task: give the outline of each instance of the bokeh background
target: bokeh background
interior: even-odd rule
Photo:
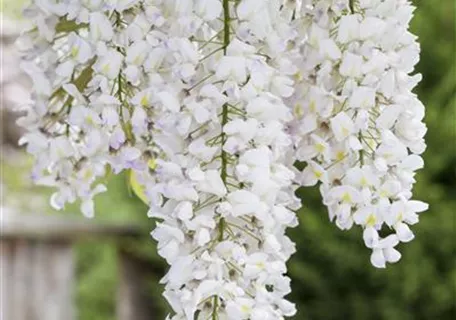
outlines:
[[[416,91],[427,107],[426,121],[429,129],[427,136],[428,149],[425,154],[426,168],[417,174],[416,198],[430,203],[430,210],[422,214],[420,223],[414,227],[416,238],[412,243],[400,247],[403,257],[399,263],[384,270],[373,269],[369,262],[369,250],[364,247],[360,231],[342,232],[328,222],[328,217],[316,188],[299,190],[305,207],[299,212],[300,226],[290,232],[299,249],[289,264],[289,273],[292,278],[293,293],[291,299],[298,304],[297,320],[366,320],[445,320],[456,319],[456,87],[455,0],[416,0],[417,11],[412,27],[413,32],[418,35],[422,46],[422,57],[417,71],[423,74],[423,80]],[[80,320],[110,320],[115,318],[115,289],[117,284],[116,255],[114,242],[90,242],[77,245],[77,307]],[[166,271],[166,266],[155,253],[155,244],[148,236],[155,223],[146,217],[147,208],[127,189],[125,175],[109,178],[109,192],[98,197],[96,219],[102,221],[137,223],[143,227],[144,237],[127,244],[127,250],[150,263],[151,274],[147,281],[157,319],[165,319],[166,305],[161,297],[162,288],[158,281]],[[18,214],[36,212],[58,215],[77,215],[77,207],[68,207],[65,212],[52,212],[46,201],[51,191],[34,187],[29,183],[28,172],[31,161],[20,149],[3,145],[0,159],[4,175],[0,178],[3,189],[2,208]],[[2,0],[2,16],[9,26],[19,19],[22,0]],[[2,95],[18,96],[20,90],[2,87]],[[1,129],[6,130],[13,120],[8,116]],[[4,54],[10,52],[2,45]]]

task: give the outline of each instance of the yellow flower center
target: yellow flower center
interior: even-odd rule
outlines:
[[[377,220],[374,214],[370,214],[368,217],[367,222],[366,220],[366,225],[370,227],[374,226],[376,224],[376,220]]]
[[[110,66],[109,64],[105,64],[102,68],[102,72],[106,74],[107,72],[108,74],[110,70]]]
[[[315,113],[317,108],[316,107],[316,101],[314,100],[312,100],[309,105],[309,108],[312,113]]]
[[[256,266],[260,269],[265,269],[265,265],[264,262],[259,262],[255,264],[257,265]]]
[[[251,309],[248,305],[242,305],[241,308],[241,312],[244,313],[250,313]]]
[[[301,104],[297,103],[294,108],[294,110],[293,110],[296,117],[300,119],[301,118],[303,117],[303,113],[304,115],[303,109]]]
[[[352,199],[349,193],[345,192],[347,193],[344,193],[342,197],[342,201],[349,203],[353,202],[352,201]]]
[[[326,147],[321,143],[317,143],[315,147],[316,147],[317,152],[322,153],[324,150],[325,152]]]
[[[317,179],[320,179],[322,177],[323,173],[321,171],[317,170],[313,170],[313,172]]]
[[[93,175],[93,171],[91,169],[87,169],[83,176],[83,178],[85,181],[89,181],[92,177]]]
[[[339,161],[343,160],[345,157],[345,153],[342,151],[338,151],[336,155],[336,159]]]
[[[79,52],[79,48],[77,47],[72,47],[71,51],[71,55],[74,59],[77,55],[78,57]]]
[[[144,95],[140,101],[140,104],[145,107],[149,105],[149,100],[147,95]]]

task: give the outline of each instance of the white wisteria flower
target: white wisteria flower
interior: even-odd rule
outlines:
[[[306,163],[306,167],[298,177],[298,181],[304,186],[311,186],[319,183],[324,202],[328,207],[330,219],[341,229],[350,229],[354,224],[364,228],[364,238],[366,246],[373,249],[371,260],[374,266],[384,268],[386,262],[397,262],[401,255],[393,248],[399,242],[409,242],[415,237],[408,226],[418,221],[418,213],[426,210],[428,205],[421,203],[412,213],[414,220],[407,219],[404,208],[411,200],[415,171],[423,167],[423,159],[419,156],[425,149],[424,136],[427,128],[423,122],[424,108],[412,90],[420,79],[420,75],[410,75],[419,59],[419,47],[414,36],[407,30],[414,9],[409,0],[309,0],[303,2],[296,23],[301,33],[298,53],[294,60],[300,69],[296,76],[295,94],[288,102],[293,105],[296,120],[292,127],[296,159]],[[382,240],[379,232],[391,234]]]
[[[32,174],[34,182],[58,188],[50,200],[54,208],[61,209],[68,203],[80,201],[81,212],[89,218],[95,214],[93,197],[107,189],[103,182],[107,173],[127,173],[133,189],[149,207],[148,216],[158,220],[151,236],[158,242],[158,252],[171,266],[161,281],[165,286],[164,295],[173,310],[169,320],[224,319],[276,320],[294,316],[295,306],[285,298],[291,290],[286,263],[297,248],[286,234],[287,228],[298,226],[296,212],[301,204],[295,193],[298,186],[319,186],[331,219],[342,230],[361,225],[366,246],[372,250],[371,263],[381,268],[400,259],[400,253],[394,248],[401,242],[410,242],[415,237],[409,226],[418,222],[419,213],[427,210],[427,204],[411,199],[416,171],[425,165],[420,155],[425,149],[424,107],[412,92],[420,77],[410,75],[419,57],[419,47],[414,36],[407,29],[414,9],[407,0],[187,0],[111,0],[59,1],[42,0],[33,2],[25,13],[35,25],[19,39],[23,60],[22,66],[34,83],[33,103],[28,106],[28,114],[18,122],[29,130],[20,141],[36,159]],[[305,168],[300,173],[294,166],[295,160],[305,162]]]

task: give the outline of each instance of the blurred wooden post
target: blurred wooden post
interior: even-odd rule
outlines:
[[[118,250],[119,280],[119,286],[117,294],[117,320],[153,320],[157,318],[153,316],[154,314],[153,301],[151,301],[150,294],[148,294],[146,284],[144,279],[147,279],[147,275],[151,273],[151,269],[148,262],[141,259],[124,250],[120,249]]]
[[[21,320],[44,319],[55,320],[66,319],[73,320],[75,315],[71,295],[74,284],[72,247],[67,243],[63,243],[25,240],[2,240],[2,252],[1,256],[2,264],[1,288],[2,292],[2,320],[13,319]]]
[[[20,215],[1,221],[0,250],[0,320],[76,320],[76,313],[73,294],[75,285],[73,246],[76,241],[102,237],[107,237],[115,239],[138,236],[140,231],[133,226],[105,225],[95,224],[88,221],[75,220],[58,218],[54,216],[29,216]],[[144,280],[138,270],[134,261],[128,261],[127,254],[120,254],[120,284],[118,292],[119,301],[118,310],[119,320],[131,320],[154,319],[148,309],[140,309],[147,306],[144,301],[145,296],[141,293],[144,287]]]

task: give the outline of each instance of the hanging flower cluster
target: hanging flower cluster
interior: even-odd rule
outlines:
[[[303,186],[312,186],[319,182],[324,204],[328,207],[330,217],[341,230],[350,229],[354,224],[362,227],[365,245],[373,250],[371,261],[375,267],[385,267],[386,262],[397,262],[401,255],[394,247],[400,242],[409,242],[415,237],[408,226],[419,222],[417,213],[427,210],[427,204],[411,199],[415,171],[423,167],[423,159],[419,156],[425,149],[424,136],[427,128],[422,121],[425,108],[411,91],[420,79],[420,75],[409,76],[419,59],[419,47],[414,36],[407,29],[414,9],[407,0],[352,0],[347,1],[310,1],[302,6],[300,21],[303,42],[301,46],[302,55],[296,93],[291,102],[294,108],[296,122],[293,126],[297,159],[308,163],[298,180]]]
[[[420,155],[424,150],[424,108],[412,91],[420,76],[409,76],[418,60],[419,47],[407,29],[414,8],[405,0],[268,0],[108,0],[35,0],[25,13],[35,25],[18,40],[23,56],[22,66],[34,82],[33,99],[20,123],[29,130],[21,141],[36,159],[31,178],[37,183],[57,187],[50,203],[58,210],[79,199],[82,213],[91,218],[94,213],[93,196],[107,189],[102,182],[107,174],[128,171],[133,188],[150,207],[149,215],[159,221],[151,236],[158,242],[159,253],[171,266],[162,282],[166,285],[164,294],[175,312],[168,319],[281,319],[295,315],[295,306],[284,298],[290,291],[290,280],[286,275],[286,262],[295,250],[294,244],[286,235],[286,229],[297,225],[296,211],[301,204],[294,194],[296,187],[321,184],[320,188],[331,217],[341,229],[349,229],[355,224],[363,227],[365,244],[373,250],[371,261],[375,267],[384,267],[386,262],[396,262],[401,256],[393,247],[414,237],[408,225],[418,222],[418,213],[427,209],[427,205],[411,199],[415,171],[424,165]],[[306,163],[301,173],[292,166],[296,160]],[[378,235],[385,225],[392,231],[390,235]]]
[[[202,319],[278,319],[295,314],[295,306],[283,298],[290,292],[290,281],[285,275],[286,269],[285,262],[295,250],[293,244],[285,234],[285,228],[298,224],[294,212],[300,206],[291,184],[294,174],[285,164],[285,158],[292,142],[285,129],[292,116],[290,110],[282,101],[293,93],[289,70],[279,66],[290,64],[280,56],[296,34],[281,15],[279,0],[261,4],[254,0],[239,3],[208,1],[213,6],[205,8],[203,16],[190,2],[170,9],[159,5],[155,14],[165,17],[154,42],[155,48],[164,55],[153,69],[148,71],[151,82],[148,88],[132,99],[137,102],[148,100],[154,107],[151,129],[156,146],[160,150],[154,175],[156,181],[145,189],[151,202],[150,216],[163,220],[151,234],[157,240],[159,252],[172,267],[162,281],[166,284],[165,295],[176,313],[175,319],[192,319],[196,313]],[[176,21],[186,21],[176,29]],[[149,181],[140,175],[139,180]]]

